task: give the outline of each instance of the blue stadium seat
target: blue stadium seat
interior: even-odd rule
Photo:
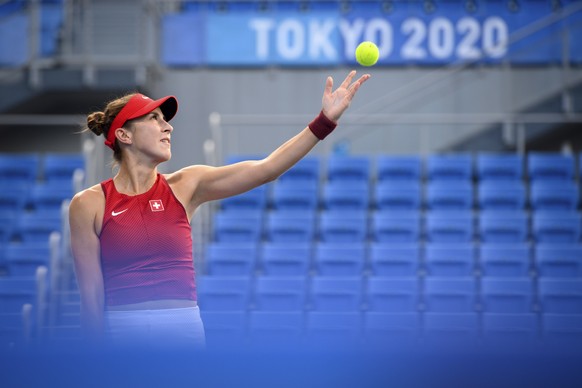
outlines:
[[[72,199],[73,193],[72,184],[65,183],[57,181],[53,181],[52,183],[46,184],[37,184],[33,186],[28,199],[28,206],[35,211],[45,211],[60,212],[63,201]]]
[[[421,209],[422,204],[422,192],[421,183],[416,181],[386,181],[382,182],[378,182],[374,187],[373,198],[373,207],[379,211],[396,211],[403,210],[409,211]]]
[[[474,203],[473,185],[470,181],[437,181],[428,182],[426,186],[426,205],[428,210],[472,210]]]
[[[310,242],[314,240],[315,235],[315,228],[316,212],[308,210],[297,210],[295,211],[286,210],[282,211],[274,211],[267,214],[265,229],[266,239],[271,242]]]
[[[541,307],[541,311],[544,313],[569,314],[582,314],[582,282],[578,279],[546,278],[540,278],[538,281],[538,290]]]
[[[542,332],[544,344],[551,348],[558,348],[562,350],[575,351],[579,351],[582,346],[582,314],[542,314]]]
[[[35,277],[29,277],[12,276],[8,277],[0,278],[0,313],[20,313],[24,304],[35,304],[36,300],[37,288]]]
[[[507,210],[524,210],[528,199],[526,188],[523,182],[519,181],[485,181],[479,183],[477,188],[478,206],[481,210],[488,211],[498,210],[502,211]]]
[[[311,266],[312,248],[311,243],[270,243],[268,242],[263,244],[262,255],[262,267],[264,275],[273,276],[304,276],[308,274]]]
[[[367,311],[364,315],[364,337],[366,345],[374,349],[384,350],[387,349],[397,349],[401,348],[408,349],[417,345],[421,335],[421,323],[420,314],[415,312],[407,313],[395,313],[371,311]]]
[[[303,311],[279,311],[275,312],[269,311],[251,311],[249,314],[249,335],[252,346],[274,350],[277,349],[285,349],[289,347],[298,347],[302,340],[305,332],[305,319]]]
[[[527,214],[522,211],[510,211],[492,210],[481,212],[478,221],[478,232],[480,237],[480,241],[484,243],[511,243],[526,242],[529,238],[529,220]]]
[[[420,297],[420,284],[417,277],[402,278],[370,276],[366,284],[367,307],[368,311],[389,312],[395,313],[398,312],[417,312],[419,307]]]
[[[538,243],[534,249],[536,266],[538,276],[553,278],[559,277],[574,278],[582,278],[582,245],[578,244],[562,244]]]
[[[247,322],[247,315],[246,311],[209,311],[205,309],[201,309],[201,316],[204,326],[206,341],[206,345],[208,349],[232,349],[246,344]]]
[[[572,211],[578,209],[579,199],[579,189],[574,181],[534,181],[530,188],[530,203],[532,210],[537,211],[546,210],[551,211],[556,210],[560,211],[561,210]]]
[[[48,240],[41,242],[17,243],[12,243],[7,245],[5,249],[4,257],[10,276],[27,277],[34,277],[36,270],[39,266],[44,266],[49,267],[50,263],[50,249]]]
[[[574,175],[574,159],[573,155],[568,155],[550,152],[530,152],[527,156],[527,168],[529,180],[533,182],[544,180],[556,180],[569,181],[573,179]]]
[[[362,274],[366,261],[366,249],[363,243],[328,242],[322,242],[315,245],[314,259],[315,269],[320,276],[358,276]]]
[[[15,188],[8,184],[3,184],[2,190],[0,190],[0,211],[7,212],[15,212],[19,213],[24,211],[27,204],[27,199],[29,191],[29,188],[20,187]]]
[[[428,276],[435,277],[460,277],[473,276],[475,272],[476,251],[473,243],[428,243],[425,247],[425,269]]]
[[[524,170],[524,159],[522,155],[516,154],[492,153],[486,152],[482,152],[476,155],[476,171],[477,179],[482,182],[491,180],[496,181],[502,180],[517,181],[523,180]]]
[[[253,210],[262,211],[266,208],[267,202],[267,185],[262,185],[242,194],[226,198],[220,201],[221,209],[225,211],[238,210]]]
[[[262,237],[262,233],[263,229],[262,224],[262,216],[260,213],[232,212],[220,212],[214,215],[214,240],[220,242],[258,242]]]
[[[419,212],[409,212],[401,211],[395,212],[381,211],[377,211],[373,213],[371,220],[371,236],[373,241],[383,243],[406,243],[419,242],[422,234],[421,225],[421,218]]]
[[[453,180],[470,182],[473,177],[473,158],[471,154],[467,153],[454,153],[450,154],[434,154],[429,156],[426,161],[426,173],[428,180],[432,181],[439,180]]]
[[[353,210],[366,211],[370,206],[370,192],[368,184],[364,182],[356,181],[355,182],[338,180],[339,181],[331,181],[324,185],[321,200],[323,209],[330,211],[349,211]]]
[[[376,160],[376,177],[378,184],[386,181],[391,182],[395,181],[399,182],[406,181],[414,181],[418,182],[422,177],[422,160],[420,156],[412,155],[408,155],[404,156],[400,155],[379,155]]]
[[[476,349],[478,344],[479,332],[479,318],[477,313],[471,313],[467,312],[461,313],[439,313],[429,312],[424,314],[423,319],[424,326],[423,335],[425,347],[438,349],[440,351],[458,351],[459,349],[470,350]]]
[[[42,174],[45,181],[51,183],[58,182],[71,183],[74,172],[78,169],[85,170],[83,154],[72,154],[50,153],[45,155],[43,161]]]
[[[19,217],[18,222],[13,231],[15,238],[27,243],[32,242],[47,242],[50,235],[53,231],[61,232],[62,228],[62,222],[60,212],[37,212],[35,213],[24,213]]]
[[[479,258],[481,275],[495,277],[529,277],[532,266],[532,253],[531,248],[528,243],[505,244],[493,243],[482,243],[479,247]]]
[[[311,304],[312,310],[319,311],[360,311],[363,297],[363,290],[362,277],[331,277],[315,276],[312,278],[311,291]]]
[[[269,276],[265,277],[261,276],[256,279],[254,304],[255,310],[268,311],[304,311],[307,299],[307,286],[306,277],[287,277]]]
[[[20,214],[20,212],[14,211],[4,210],[0,210],[0,244],[10,241],[12,237],[12,232],[14,225]]]
[[[420,245],[416,243],[406,244],[378,243],[371,243],[369,252],[371,275],[381,277],[400,277],[417,276],[419,272],[421,264],[421,254]]]
[[[199,276],[197,280],[198,303],[200,306],[201,310],[214,311],[237,311],[245,310],[249,307],[251,296],[251,277],[242,277],[210,276],[206,276]]]
[[[537,243],[575,243],[580,241],[582,224],[580,214],[576,211],[567,212],[545,211],[539,211],[532,214],[532,233],[533,237]]]
[[[437,312],[441,313],[458,312],[466,313],[475,311],[476,301],[477,284],[474,277],[451,277],[447,278],[443,277],[436,278],[430,277],[426,277],[424,287],[425,292],[424,295],[425,311],[430,312]]]
[[[505,352],[526,351],[533,350],[538,344],[540,337],[540,326],[537,315],[533,313],[508,313],[484,313],[482,316],[482,335],[484,342],[487,347],[494,348]]]
[[[327,180],[331,182],[340,181],[358,181],[368,184],[371,174],[371,162],[369,156],[330,156],[327,161]]]
[[[0,155],[0,182],[4,182],[9,184],[26,183],[24,184],[34,183],[38,177],[40,162],[40,158],[38,154],[12,154],[4,153]]]
[[[356,211],[325,211],[320,214],[319,225],[319,237],[322,242],[364,242],[368,236],[368,218],[366,212]]]
[[[497,278],[483,277],[481,280],[481,301],[482,311],[489,313],[530,313],[533,311],[534,295],[534,285],[532,279],[524,278]]]
[[[321,160],[316,157],[305,157],[300,160],[292,167],[281,176],[280,176],[279,180],[285,181],[289,180],[298,181],[310,181],[318,183],[320,181],[321,173]]]
[[[471,211],[434,211],[426,213],[425,220],[425,232],[427,241],[432,242],[452,243],[463,242],[469,242],[473,241],[475,228],[473,215]]]
[[[250,242],[238,242],[234,243],[210,242],[206,249],[206,267],[208,275],[219,276],[249,276],[253,274],[256,266],[258,254],[258,248],[256,243]]]
[[[274,183],[272,194],[272,206],[274,210],[279,211],[309,211],[316,211],[319,205],[319,201],[318,182],[314,180],[302,180],[289,179],[285,180],[279,180]]]
[[[363,321],[362,314],[358,312],[338,312],[316,311],[308,311],[306,318],[306,338],[308,346],[317,349],[320,347],[326,350],[341,348],[349,348],[357,344],[362,339],[362,331]]]

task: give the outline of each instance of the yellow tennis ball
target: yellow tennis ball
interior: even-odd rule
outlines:
[[[375,43],[368,41],[366,41],[359,44],[356,49],[355,55],[357,62],[363,66],[373,66],[378,61],[379,57],[379,50]]]

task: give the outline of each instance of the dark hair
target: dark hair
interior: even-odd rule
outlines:
[[[115,118],[132,97],[136,94],[132,93],[119,98],[109,101],[103,111],[96,111],[87,115],[87,129],[91,131],[98,136],[103,135],[106,139],[110,127]],[[116,139],[113,148],[114,152],[113,156],[116,162],[121,162],[121,150]]]

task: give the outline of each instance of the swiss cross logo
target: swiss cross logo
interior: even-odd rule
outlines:
[[[152,212],[164,211],[162,200],[151,200],[149,201],[150,207]]]

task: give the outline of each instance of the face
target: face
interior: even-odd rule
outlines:
[[[129,134],[133,150],[148,156],[156,162],[163,162],[171,159],[171,135],[173,128],[165,119],[160,108],[156,108],[155,110],[141,117],[131,120]]]

